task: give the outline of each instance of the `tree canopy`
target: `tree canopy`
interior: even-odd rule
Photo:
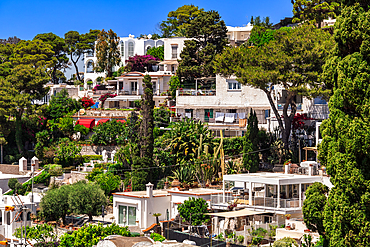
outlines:
[[[177,72],[179,77],[183,80],[192,81],[196,78],[215,76],[213,65],[213,63],[215,56],[223,51],[228,42],[226,37],[227,29],[225,24],[218,12],[212,10],[207,12],[201,11],[196,18],[190,21],[185,30],[186,37],[191,39],[185,41],[185,46],[180,55],[181,58]]]
[[[369,167],[370,153],[370,123],[369,116],[370,104],[369,99],[370,89],[368,85],[370,74],[370,37],[369,33],[370,27],[369,19],[370,15],[369,7],[364,8],[360,6],[364,1],[355,4],[349,0],[337,20],[334,27],[334,34],[335,46],[324,67],[324,75],[325,81],[333,86],[333,95],[330,99],[329,106],[330,113],[329,118],[323,122],[320,128],[323,136],[323,140],[319,147],[319,158],[322,165],[326,166],[327,173],[331,176],[330,180],[334,187],[330,190],[327,203],[324,210],[324,222],[325,232],[330,242],[329,246],[370,246],[370,197],[370,171]]]
[[[51,45],[53,52],[54,52],[53,57],[54,62],[48,73],[52,82],[52,83],[57,84],[59,80],[58,75],[60,74],[56,72],[66,69],[67,67],[68,69],[68,65],[69,59],[66,53],[66,44],[64,39],[52,33],[46,33],[42,34],[39,34],[34,37],[34,40],[38,39],[43,41],[45,43]]]
[[[181,217],[182,218],[192,225],[197,226],[208,222],[210,217],[206,214],[208,211],[207,207],[207,202],[202,198],[194,198],[192,197],[187,200],[184,201],[184,203],[178,206],[178,210]]]
[[[185,5],[180,7],[175,11],[173,11],[169,12],[167,20],[162,22],[159,27],[163,38],[167,38],[175,36],[184,36],[184,31],[187,27],[189,25],[190,21],[195,19],[199,14],[199,13],[204,11],[204,9],[199,9],[199,7],[191,4],[192,5]]]
[[[85,53],[94,52],[95,47],[95,43],[97,36],[100,31],[101,30],[90,30],[88,33],[84,34],[80,34],[79,32],[75,31],[70,31],[66,33],[65,33],[64,37],[66,45],[66,49],[69,56],[75,68],[76,73],[76,77],[79,81],[83,82],[82,78],[80,76],[77,63],[84,54]]]
[[[325,230],[323,222],[324,222],[324,208],[327,202],[327,196],[329,192],[329,188],[325,185],[319,182],[316,182],[309,187],[305,193],[306,198],[303,203],[303,207],[302,210],[304,218],[304,221],[308,229],[312,230],[313,232],[317,232],[325,238]]]
[[[319,79],[323,64],[332,46],[332,39],[329,33],[316,28],[310,25],[305,25],[292,29],[278,29],[275,34],[275,39],[258,47],[228,47],[222,54],[217,56],[214,66],[217,73],[227,76],[235,75],[240,83],[247,84],[264,91],[270,103],[272,109],[279,124],[279,128],[282,134],[282,139],[287,149],[291,129],[291,124],[297,109],[297,96],[304,96],[310,97],[324,93],[323,86]],[[282,117],[277,108],[274,99],[274,98],[283,96],[283,112]],[[286,94],[282,95],[285,90]]]
[[[321,27],[321,22],[329,17],[335,18],[338,13],[339,13],[339,9],[340,5],[337,0],[291,0],[293,7],[293,11],[294,17],[293,22],[297,22],[312,21],[320,27]]]
[[[111,29],[107,31],[103,29],[98,35],[96,43],[96,53],[97,61],[95,66],[95,70],[101,71],[105,71],[107,73],[107,77],[112,77],[113,71],[114,66],[119,65],[121,61],[119,49],[118,50],[119,39],[116,33],[114,33]]]

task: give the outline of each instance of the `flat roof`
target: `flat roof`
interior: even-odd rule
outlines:
[[[292,184],[307,183],[322,182],[322,176],[313,176],[293,174],[271,173],[248,173],[246,174],[238,174],[224,175],[224,180],[227,181],[250,182],[264,184],[281,185]]]
[[[134,197],[139,198],[149,198],[146,191],[133,191],[131,192],[125,192],[113,193],[113,195],[120,196]],[[153,197],[169,196],[168,191],[164,190],[153,190]]]
[[[182,194],[193,195],[199,196],[201,195],[205,195],[220,194],[224,192],[221,190],[212,189],[200,188],[193,188],[195,189],[184,190],[186,191],[172,190],[168,190],[168,193]]]

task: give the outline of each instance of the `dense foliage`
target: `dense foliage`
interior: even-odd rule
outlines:
[[[208,205],[206,201],[202,198],[194,198],[192,197],[184,201],[184,203],[178,206],[178,211],[182,219],[183,219],[187,222],[192,225],[198,226],[199,225],[205,224],[210,220],[210,216],[205,214],[208,213],[208,208],[207,210]]]
[[[248,119],[247,131],[244,137],[243,148],[243,164],[244,168],[250,172],[257,172],[257,171],[259,167],[259,159],[257,151],[258,149],[258,133],[259,131],[258,126],[258,122],[257,118],[256,113],[251,110],[250,115]]]
[[[323,224],[324,214],[324,209],[327,202],[327,196],[329,192],[329,188],[325,185],[319,182],[316,182],[309,187],[305,193],[306,198],[303,203],[303,207],[302,210],[304,218],[304,221],[308,229],[312,230],[313,232],[317,232],[325,238],[325,229]]]
[[[299,95],[310,97],[324,93],[324,87],[319,79],[319,75],[322,70],[323,65],[332,45],[332,39],[330,34],[310,25],[303,25],[293,29],[278,29],[275,34],[275,39],[259,47],[243,47],[245,46],[227,48],[222,54],[217,56],[215,67],[216,72],[226,76],[235,75],[241,83],[251,85],[264,91],[270,103],[270,105],[278,122],[284,144],[286,149],[288,148],[288,142],[291,131],[291,124],[296,113],[297,107],[297,100]],[[275,97],[283,97],[283,91],[286,96],[283,105],[283,114],[279,113],[274,100]],[[278,92],[281,87],[280,93],[276,93],[276,88]]]
[[[322,165],[326,166],[327,172],[331,177],[330,181],[334,186],[330,191],[324,211],[324,221],[325,233],[330,242],[328,246],[370,246],[370,240],[370,175],[369,162],[370,158],[369,145],[370,136],[369,121],[369,100],[370,89],[368,85],[370,74],[370,37],[369,33],[370,27],[370,13],[367,1],[359,1],[355,4],[351,1],[343,2],[343,9],[334,26],[334,33],[335,45],[331,55],[324,66],[324,77],[327,83],[333,86],[333,95],[330,99],[329,106],[330,112],[329,119],[324,121],[321,126],[323,140],[319,148],[319,158]]]
[[[60,118],[61,118],[70,113],[72,113],[77,111],[82,108],[81,107],[81,103],[78,101],[69,97],[68,91],[66,89],[62,89],[61,91],[56,94],[56,96],[52,96],[50,101],[49,106],[47,109],[47,113],[46,114],[49,119]]]
[[[127,59],[126,61],[127,65],[126,63],[125,71],[129,72],[133,71],[144,72],[149,71],[147,72],[153,71],[152,69],[152,65],[155,65],[160,59],[148,54],[149,55],[136,55],[132,57],[129,57],[128,61]]]
[[[98,35],[96,43],[96,55],[97,59],[95,67],[95,71],[107,72],[107,77],[112,77],[113,69],[114,66],[119,65],[121,61],[120,57],[120,53],[118,48],[119,40],[116,33],[114,33],[111,29],[107,31],[103,29]]]
[[[89,217],[89,221],[91,221],[93,216],[100,215],[102,205],[107,205],[107,199],[104,193],[99,184],[90,183],[86,183],[86,181],[81,181],[71,185],[64,185],[59,188],[48,190],[42,198],[40,204],[42,214],[46,219],[48,221],[58,221],[61,217],[64,223],[65,221],[65,216],[70,213],[83,214],[87,214]]]
[[[194,81],[195,78],[215,76],[215,72],[213,66],[213,61],[216,55],[222,52],[228,42],[226,37],[227,29],[225,24],[218,12],[210,10],[212,11],[200,12],[196,18],[190,21],[189,25],[186,26],[185,33],[187,38],[193,38],[185,41],[185,46],[180,55],[181,59],[177,71],[178,76],[183,80],[190,81]]]
[[[145,75],[143,80],[144,86],[144,94],[142,97],[142,104],[141,111],[142,119],[140,129],[140,162],[138,163],[135,162],[132,167],[132,190],[145,190],[145,184],[151,181],[151,176],[152,174],[149,169],[153,167],[154,135],[154,120],[153,115],[154,111],[153,90],[151,79],[150,75]]]
[[[175,36],[180,37],[184,37],[185,35],[185,30],[188,26],[191,20],[195,19],[199,14],[200,13],[204,11],[203,9],[199,9],[198,6],[190,5],[185,5],[180,7],[175,11],[173,11],[169,12],[167,20],[163,21],[160,25],[161,34],[163,38],[167,38]]]
[[[93,128],[94,133],[91,137],[92,144],[99,145],[124,144],[128,134],[124,123],[115,120],[111,120],[104,123],[102,123],[94,127],[94,130]]]
[[[161,46],[157,47],[153,47],[147,50],[147,55],[150,55],[162,61],[164,60],[164,46]]]
[[[89,247],[96,246],[98,242],[108,236],[113,235],[118,235],[130,237],[131,234],[127,227],[121,227],[115,224],[113,224],[106,226],[100,225],[90,225],[85,225],[78,230],[71,233],[66,233],[60,237],[60,242],[59,247]]]

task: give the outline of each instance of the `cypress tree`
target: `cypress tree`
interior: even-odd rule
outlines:
[[[145,75],[143,80],[144,84],[144,93],[142,97],[142,106],[141,111],[142,119],[140,129],[140,158],[133,161],[132,170],[132,190],[145,190],[145,184],[150,181],[150,169],[145,169],[148,168],[153,167],[153,158],[154,138],[153,133],[154,121],[153,116],[154,108],[153,93],[153,89],[150,75]]]
[[[330,113],[329,119],[323,122],[321,126],[323,141],[319,149],[319,158],[322,164],[326,166],[328,174],[332,176],[330,180],[334,186],[329,193],[328,200],[324,210],[324,225],[326,234],[330,242],[328,246],[370,246],[370,114],[370,89],[369,85],[370,77],[370,13],[365,0],[353,5],[353,1],[348,1],[343,3],[351,6],[344,6],[341,15],[337,20],[334,29],[334,38],[336,43],[332,55],[324,67],[324,74],[325,78],[333,88],[333,95],[330,99],[329,105]]]
[[[244,137],[243,146],[243,164],[244,168],[250,172],[257,172],[259,165],[258,159],[258,155],[255,151],[257,150],[258,138],[258,121],[255,111],[254,113],[251,108],[250,115],[248,118],[248,122],[247,131]]]

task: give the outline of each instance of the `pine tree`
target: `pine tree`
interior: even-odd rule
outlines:
[[[323,122],[321,126],[323,141],[319,149],[319,158],[322,164],[326,166],[328,174],[332,176],[330,180],[334,186],[329,193],[328,201],[324,211],[324,225],[326,234],[330,242],[329,246],[370,246],[370,119],[369,115],[370,109],[370,89],[369,85],[370,77],[370,21],[370,12],[365,1],[361,1],[364,7],[359,4],[344,7],[340,16],[337,20],[334,29],[334,38],[336,43],[331,58],[325,63],[324,76],[329,84],[333,85],[333,95],[330,99],[329,107],[330,111],[329,119]],[[354,1],[347,1],[348,5]]]

